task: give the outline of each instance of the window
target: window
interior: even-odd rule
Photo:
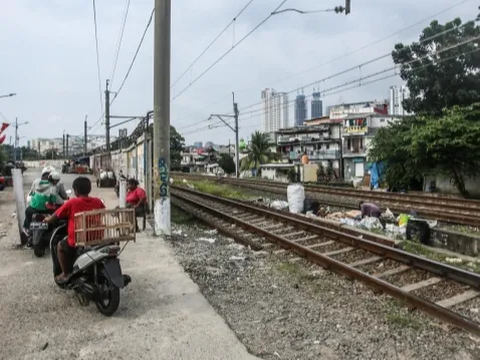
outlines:
[[[326,144],[326,148],[327,150],[330,149],[330,144]]]

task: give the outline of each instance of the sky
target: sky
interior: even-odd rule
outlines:
[[[390,52],[397,42],[411,43],[434,18],[442,23],[459,17],[464,21],[473,19],[477,14],[478,0],[352,0],[352,12],[348,15],[323,12],[303,15],[291,12],[274,15],[194,83],[190,84],[220,57],[267,17],[280,4],[281,0],[254,0],[197,63],[177,82],[179,77],[249,1],[245,0],[172,0],[171,84],[176,83],[171,89],[171,122],[190,144],[196,141],[212,141],[218,145],[234,141],[234,132],[225,126],[219,127],[218,120],[207,120],[212,113],[232,113],[232,91],[240,111],[240,137],[248,138],[253,131],[261,128],[261,89],[269,88],[290,93],[291,101],[299,91],[309,96],[315,87],[321,91],[349,82],[359,86],[358,79],[393,66],[390,56],[367,65],[357,66]],[[113,67],[121,27],[127,0],[96,0],[102,94],[98,82],[92,0],[0,0],[0,94],[17,93],[16,97],[0,98],[0,120],[12,122],[17,118],[19,123],[29,122],[19,128],[20,143],[24,145],[29,139],[41,137],[61,137],[64,132],[74,135],[83,135],[83,123],[86,115],[91,133],[103,134],[105,130],[101,120],[105,81],[113,78],[111,90],[117,92],[131,62],[154,5],[154,0],[131,0],[115,73]],[[141,116],[153,108],[153,26],[152,22],[131,72],[111,109],[111,115]],[[402,84],[398,76],[349,89],[340,87],[334,94],[323,96],[324,107],[338,103],[389,98],[389,86]],[[344,0],[287,0],[282,9],[317,10],[330,9],[344,4]],[[321,80],[352,67],[357,69],[325,81]],[[125,126],[131,132],[137,123],[133,121]],[[293,125],[293,105],[290,109],[290,125]],[[7,141],[14,131],[11,126],[7,132]],[[116,127],[111,135],[119,134]],[[450,10],[433,16],[452,6]]]

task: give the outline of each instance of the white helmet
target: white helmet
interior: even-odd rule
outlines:
[[[55,171],[55,169],[51,166],[46,166],[42,171],[42,176],[47,173],[51,173]]]
[[[58,172],[54,171],[50,173],[49,178],[50,180],[55,181],[60,180],[60,174]]]

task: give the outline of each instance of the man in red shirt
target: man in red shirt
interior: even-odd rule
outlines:
[[[142,188],[138,187],[138,181],[132,178],[128,180],[128,192],[126,198],[126,203],[128,208],[134,208],[137,216],[144,211],[145,211],[144,206],[146,202],[146,192]],[[135,216],[136,226],[137,233],[139,230],[136,218]]]
[[[91,197],[89,195],[91,191],[91,181],[85,177],[78,177],[73,182],[72,187],[76,197],[69,200],[63,205],[51,216],[44,220],[49,223],[55,222],[57,219],[68,218],[68,222],[67,226],[68,230],[68,235],[67,240],[60,241],[57,246],[57,254],[62,273],[55,278],[56,281],[60,283],[65,282],[68,278],[71,271],[76,253],[75,232],[75,214],[91,210],[104,209],[105,207],[103,203],[99,198]]]

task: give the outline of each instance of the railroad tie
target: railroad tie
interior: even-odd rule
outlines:
[[[426,287],[432,285],[436,284],[442,281],[444,279],[437,277],[433,277],[426,280],[415,283],[409,284],[402,287],[401,288],[403,291],[410,292]]]
[[[352,267],[358,267],[370,264],[378,261],[382,259],[382,257],[378,256],[374,256],[369,258],[356,261],[352,263],[347,264]]]
[[[329,256],[329,257],[333,256],[350,252],[356,250],[356,248],[352,247],[347,247],[345,248],[328,252],[324,253],[320,253],[324,256]]]
[[[446,299],[436,302],[436,305],[446,308],[450,308],[459,304],[477,297],[480,295],[480,292],[479,292],[475,290],[468,290],[463,293],[454,296],[450,298]]]
[[[406,271],[410,269],[411,269],[411,267],[407,265],[402,265],[400,266],[386,271],[382,273],[377,273],[372,276],[379,278],[384,278],[389,276],[398,274]]]

